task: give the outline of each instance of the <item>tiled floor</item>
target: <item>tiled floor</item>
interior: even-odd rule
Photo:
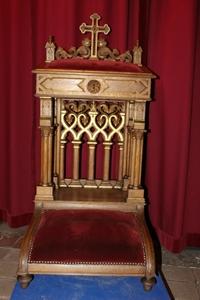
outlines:
[[[162,272],[167,284],[171,291],[172,295],[172,299],[181,300],[200,300],[200,249],[188,249],[177,255],[169,253],[165,250],[162,250]]]
[[[169,252],[163,249],[162,252],[162,271],[164,280],[171,291],[171,299],[180,300],[200,300],[200,249],[188,249],[177,255],[169,253]],[[18,260],[20,242],[25,231],[26,227],[14,229],[9,228],[5,223],[0,223],[0,300],[7,300],[9,299],[16,282],[16,272]]]
[[[19,250],[20,242],[24,233],[26,229],[26,227],[16,229],[12,229],[7,226],[6,224],[2,223],[0,223],[0,300],[9,299],[16,282],[16,272],[18,261]]]

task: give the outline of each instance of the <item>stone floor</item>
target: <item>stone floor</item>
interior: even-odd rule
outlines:
[[[171,299],[180,300],[200,300],[200,249],[189,248],[177,255],[171,253],[163,249],[162,248],[161,262],[162,262],[161,266],[162,274],[171,294]],[[11,229],[5,223],[0,223],[0,300],[9,299],[16,282],[16,272],[18,260],[20,242],[27,227],[23,227],[16,229]]]

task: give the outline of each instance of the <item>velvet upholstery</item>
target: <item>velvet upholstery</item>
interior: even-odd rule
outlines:
[[[94,70],[103,71],[126,72],[139,73],[149,72],[147,68],[145,67],[136,65],[132,63],[122,62],[123,61],[102,60],[89,59],[77,58],[73,58],[69,59],[66,59],[56,60],[41,66],[38,68],[59,69],[64,69],[85,70],[89,70],[96,71]]]
[[[143,243],[140,233],[140,229],[136,217],[134,213],[129,213],[113,211],[95,210],[45,210],[42,214],[38,227],[33,238],[29,256],[29,263],[58,263],[73,264],[78,263],[101,264],[134,264],[145,265],[145,257]]]

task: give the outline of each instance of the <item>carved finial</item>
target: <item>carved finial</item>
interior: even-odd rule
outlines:
[[[45,62],[49,63],[50,62],[54,60],[55,58],[55,47],[56,49],[54,42],[53,44],[53,40],[52,36],[49,36],[49,38],[45,46],[46,50],[46,58]]]
[[[96,112],[96,108],[94,100],[92,102],[91,108],[91,112]]]
[[[139,45],[139,41],[137,39],[136,46],[130,52],[129,50],[124,53],[120,53],[117,49],[113,49],[109,47],[104,39],[100,38],[98,39],[100,32],[106,35],[110,32],[110,28],[106,23],[102,26],[99,25],[99,21],[101,18],[96,12],[89,17],[92,21],[91,25],[87,25],[86,23],[82,23],[79,28],[82,33],[84,34],[88,32],[91,33],[91,41],[89,38],[85,38],[82,42],[82,45],[78,47],[72,47],[66,51],[61,47],[57,47],[55,52],[55,45],[50,37],[48,42],[46,44],[46,62],[50,62],[54,60],[75,58],[77,57],[87,59],[111,60],[129,63],[133,63],[139,66],[142,66],[141,62],[142,58],[142,49]],[[91,88],[94,92],[96,90]]]
[[[137,40],[136,45],[133,50],[133,63],[139,65],[137,66],[142,66],[141,62],[142,60],[142,54],[143,50],[142,49],[140,45],[139,47],[139,40]]]
[[[110,31],[110,27],[106,24],[102,26],[99,25],[98,22],[101,18],[97,13],[95,13],[91,15],[90,18],[92,20],[92,24],[90,25],[86,25],[86,23],[82,23],[79,28],[80,28],[81,33],[91,32],[91,58],[93,58],[97,59],[98,38],[98,34],[100,33],[104,33],[106,36]]]

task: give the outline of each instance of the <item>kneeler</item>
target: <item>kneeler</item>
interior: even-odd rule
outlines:
[[[110,29],[108,25],[99,25],[100,16],[96,13],[90,16],[92,25],[81,24],[80,29],[83,34],[90,34],[82,42],[80,47],[73,47],[68,50],[56,46],[51,38],[46,44],[46,60],[44,64],[32,72],[36,73],[36,95],[40,100],[41,160],[41,180],[36,189],[35,204],[35,212],[31,223],[22,243],[18,271],[18,280],[23,288],[27,287],[35,274],[105,275],[128,276],[141,276],[145,290],[150,290],[155,282],[155,259],[152,241],[144,217],[144,190],[141,185],[142,162],[143,152],[143,140],[145,131],[145,105],[150,99],[152,72],[142,65],[141,60],[142,50],[138,42],[133,50],[121,54],[118,50],[109,48],[106,41],[101,35],[109,33]]]

